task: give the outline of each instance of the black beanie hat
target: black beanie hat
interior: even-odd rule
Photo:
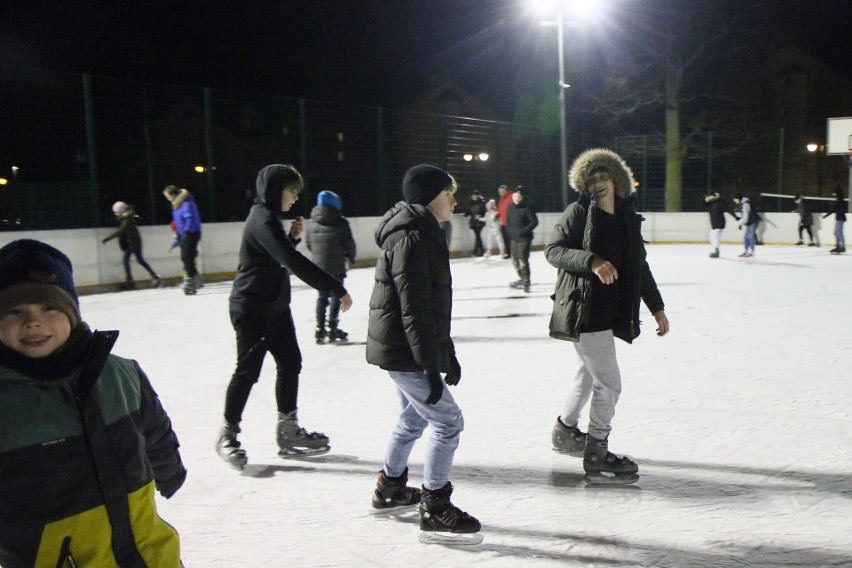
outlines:
[[[410,168],[403,179],[402,188],[404,200],[410,204],[427,205],[444,190],[453,185],[453,179],[448,173],[441,169],[430,165],[422,164]]]
[[[73,328],[81,322],[78,297],[73,280],[73,271],[70,259],[60,251],[45,243],[30,239],[20,239],[10,243],[0,249],[0,314],[4,313],[13,306],[30,303],[37,304],[49,304],[67,315]]]

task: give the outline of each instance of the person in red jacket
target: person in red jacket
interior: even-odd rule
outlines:
[[[506,185],[500,185],[498,188],[498,193],[499,197],[498,202],[498,216],[501,226],[501,232],[504,243],[509,243],[510,241],[508,233],[506,213],[508,207],[512,202],[512,193]],[[506,259],[510,258],[508,247],[507,248],[506,253],[502,255],[502,258]]]

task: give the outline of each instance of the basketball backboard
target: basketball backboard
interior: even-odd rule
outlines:
[[[826,155],[843,155],[852,154],[852,117],[845,117],[843,118],[828,118],[827,123],[827,140]]]

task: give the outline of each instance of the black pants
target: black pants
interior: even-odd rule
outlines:
[[[813,237],[813,233],[810,225],[805,225],[799,224],[798,229],[799,240],[802,240],[803,231],[806,231],[812,243],[814,241]]]
[[[143,257],[141,247],[138,251],[126,250],[123,251],[123,264],[126,276],[126,282],[133,282],[130,264],[131,255],[135,256],[136,260],[143,268],[147,270],[152,279],[156,279],[157,275],[151,267]]]
[[[232,324],[236,333],[237,349],[237,365],[227,389],[224,414],[226,422],[237,425],[241,420],[251,389],[258,380],[266,353],[271,353],[275,361],[277,374],[275,389],[276,404],[279,412],[289,412],[297,408],[298,386],[302,360],[291,312],[287,309],[283,312],[246,314],[232,311],[230,315]]]
[[[513,265],[521,281],[528,284],[530,283],[530,272],[529,261],[532,238],[523,238],[525,239],[511,240],[511,256]]]
[[[470,227],[474,234],[474,250],[473,252],[474,256],[482,256],[484,253],[484,249],[483,242],[481,236],[482,226],[476,228]]]
[[[196,264],[196,259],[198,255],[198,245],[201,239],[201,232],[185,232],[180,238],[181,259],[185,273],[187,278],[192,278],[198,275]]]
[[[509,236],[507,226],[501,224],[501,228],[500,228],[504,243],[507,243],[506,250],[507,258],[510,258],[512,255],[511,250],[511,240]]]

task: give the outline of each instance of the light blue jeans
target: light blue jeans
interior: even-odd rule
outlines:
[[[845,248],[844,227],[845,221],[835,221],[835,236],[836,244],[838,248]]]
[[[757,222],[746,226],[745,228],[744,243],[744,247],[746,252],[754,252],[756,241],[756,233],[758,226]]]
[[[403,474],[408,464],[408,460],[414,444],[422,435],[427,426],[432,425],[432,430],[426,450],[423,478],[423,485],[426,489],[435,490],[442,488],[449,480],[449,474],[464,425],[462,412],[445,384],[442,398],[434,405],[427,405],[425,401],[429,394],[428,383],[424,372],[389,371],[390,376],[396,384],[402,410],[387,447],[384,464],[384,472],[391,477],[397,477]]]

